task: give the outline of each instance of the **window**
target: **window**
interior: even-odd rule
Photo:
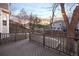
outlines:
[[[7,25],[7,21],[5,20],[3,20],[3,25],[6,26]]]

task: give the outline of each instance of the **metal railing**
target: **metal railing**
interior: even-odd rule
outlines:
[[[4,43],[14,42],[20,40],[27,39],[27,33],[26,32],[24,33],[0,33],[0,44],[6,44]]]
[[[78,55],[78,38],[67,37],[67,36],[65,32],[61,32],[59,31],[58,33],[57,31],[50,31],[50,32],[46,32],[46,31],[40,33],[39,32],[32,32],[32,33],[30,33],[30,40],[35,41],[41,43],[43,46],[46,46],[50,48],[52,48],[58,51],[59,51],[59,53],[62,52],[68,55]],[[72,39],[73,44],[71,46],[70,47],[68,41],[69,41],[69,39]],[[73,46],[72,48],[71,46]],[[66,46],[68,46],[66,47]],[[68,48],[67,47],[68,47]],[[67,48],[67,49],[66,48]]]
[[[79,42],[78,38],[67,37],[66,33],[65,32],[55,31],[47,31],[43,30],[45,31],[33,30],[29,30],[28,32],[20,33],[9,33],[1,34],[0,32],[0,44],[4,44],[9,42],[13,42],[24,39],[27,39],[28,35],[27,33],[29,33],[29,40],[32,41],[30,40],[35,41],[42,44],[45,48],[46,45],[46,47],[51,48],[57,50],[60,54],[62,52],[68,55],[78,55],[79,53],[78,48],[79,50],[79,44],[78,40]],[[71,47],[70,47],[68,42],[70,38],[71,39],[72,39],[73,44],[71,44]],[[66,45],[68,48],[69,49],[66,49]],[[77,33],[77,35],[78,35],[78,34]],[[68,43],[68,44],[67,45],[67,43]]]

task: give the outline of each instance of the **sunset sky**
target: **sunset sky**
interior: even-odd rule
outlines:
[[[38,17],[45,18],[50,18],[50,17],[52,14],[52,4],[54,3],[15,3],[17,4],[13,4],[13,6],[11,6],[16,8],[16,11],[14,13],[17,15],[20,11],[23,7],[29,16],[32,12],[33,15],[37,15]],[[69,4],[69,6],[67,6],[67,3],[65,6],[67,14],[68,13],[72,13],[73,9],[74,11],[75,6],[71,9],[72,10],[68,12],[68,11],[71,5],[72,8],[73,4]],[[61,13],[60,9],[61,9],[59,5],[55,13],[56,17],[61,17]]]

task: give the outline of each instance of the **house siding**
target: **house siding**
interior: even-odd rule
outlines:
[[[9,33],[9,12],[8,7],[7,7],[8,5],[7,3],[7,6],[5,6],[6,8],[4,9],[5,8],[1,6],[0,6],[0,33]],[[7,25],[5,27],[3,24],[3,20],[6,20],[7,21]],[[6,12],[3,12],[3,10],[6,11]],[[2,4],[1,2],[0,5],[3,5]],[[6,19],[3,18],[7,17],[6,18]],[[8,13],[6,13],[7,11]],[[4,5],[4,2],[3,4]]]

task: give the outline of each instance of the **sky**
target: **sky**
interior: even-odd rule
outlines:
[[[50,17],[52,12],[51,13],[52,7],[51,9],[52,5],[51,3],[16,3],[18,4],[14,4],[14,6],[16,9],[15,14],[18,14],[23,7],[27,13],[28,14],[30,15],[32,12],[33,15],[37,15],[38,17],[45,18],[49,18]]]
[[[12,7],[16,8],[16,9],[14,13],[17,15],[20,11],[23,7],[29,16],[32,12],[33,15],[37,15],[38,17],[45,18],[50,18],[52,15],[52,4],[54,3],[16,3],[12,4],[11,8]],[[61,9],[59,5],[57,10],[56,8],[56,12],[55,13],[56,17],[62,17],[60,9]],[[69,14],[68,9],[71,8],[67,6],[68,4],[65,5],[66,12],[68,12]],[[71,10],[71,14],[72,12],[73,11],[75,7],[74,6]],[[72,4],[71,4],[68,6],[72,6]]]

